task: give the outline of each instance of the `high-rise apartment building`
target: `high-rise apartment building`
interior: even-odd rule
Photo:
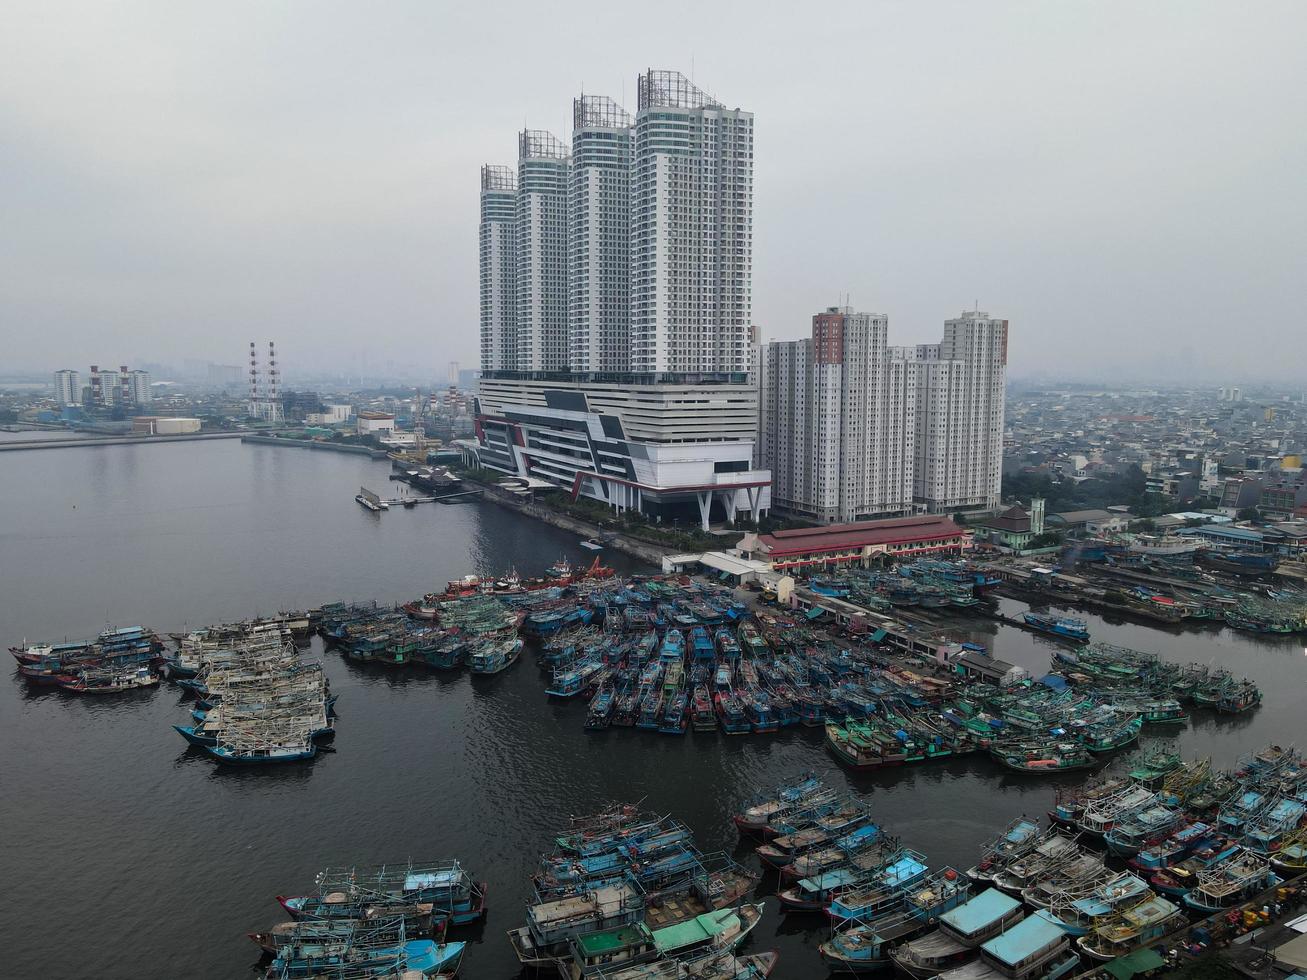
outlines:
[[[480,332],[482,368],[488,370],[506,370],[516,368],[516,300],[517,278],[516,225],[517,173],[509,167],[486,165],[481,168],[479,248],[480,252]]]
[[[133,370],[128,372],[125,391],[128,400],[132,405],[139,406],[147,405],[152,401],[151,376],[149,372],[142,370]]]
[[[946,321],[943,340],[937,345],[920,345],[915,350],[919,374],[913,493],[918,503],[932,512],[995,508],[1000,502],[1003,424],[1005,398],[1008,322],[976,310]]]
[[[631,326],[632,370],[640,372],[747,372],[751,297],[753,162],[753,113],[723,107],[678,72],[650,70],[639,76],[631,187]]]
[[[572,152],[548,132],[528,130],[519,135],[519,161],[515,183],[504,168],[482,167],[480,261],[482,370],[629,372],[644,374],[726,373],[744,375],[750,371],[753,156],[753,113],[723,107],[678,72],[650,70],[638,77],[638,109],[635,119],[608,97],[584,95],[574,100]],[[511,232],[505,226],[510,198],[513,216]]]
[[[574,100],[571,181],[569,197],[569,242],[568,367],[574,371],[626,372],[630,370],[629,322],[629,190],[632,135],[630,115],[610,98],[585,94]]]
[[[519,136],[518,187],[516,198],[516,370],[537,372],[566,370],[568,358],[568,201],[570,154],[566,146],[549,132],[525,129]]]
[[[759,515],[769,508],[769,474],[754,467],[757,426],[756,331],[750,324],[753,115],[725,108],[676,72],[650,71],[640,76],[638,112],[634,119],[611,98],[584,94],[574,100],[571,151],[545,131],[522,132],[515,186],[491,167],[482,170],[480,261],[482,370],[476,402],[476,440],[459,445],[471,463],[518,476],[546,480],[580,495],[660,521],[733,521],[739,511]],[[499,227],[512,199],[512,241]],[[512,256],[512,301],[503,272]]]
[[[82,404],[82,393],[79,372],[75,370],[65,369],[55,372],[54,379],[56,398],[60,406],[77,405]]]
[[[912,463],[915,432],[916,363],[899,357],[887,346],[887,317],[835,307],[813,317],[811,339],[768,344],[761,385],[760,463],[773,472],[773,504],[790,512],[826,522],[848,522],[878,516],[913,513]]]
[[[848,522],[876,516],[993,508],[999,503],[1006,354],[1007,322],[976,311],[947,322],[941,344],[891,348],[887,343],[887,317],[833,307],[814,317],[811,339],[770,343],[763,357],[760,405],[759,465],[772,471],[774,505],[791,513],[826,522]]]

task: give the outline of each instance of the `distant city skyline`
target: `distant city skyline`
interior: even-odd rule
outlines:
[[[1219,385],[1293,376],[1307,354],[1296,290],[1307,231],[1307,187],[1298,172],[1307,144],[1300,118],[1307,66],[1295,48],[1307,25],[1303,4],[1107,3],[1087,4],[851,4],[770,10],[755,16],[671,1],[656,19],[603,4],[572,5],[567,59],[537,40],[559,27],[555,12],[525,4],[505,13],[492,64],[483,57],[486,11],[410,3],[298,13],[259,6],[119,9],[78,2],[54,19],[38,4],[13,9],[0,45],[0,121],[7,171],[0,193],[0,321],[7,335],[5,372],[84,369],[85,351],[117,351],[116,362],[237,362],[242,337],[275,335],[298,372],[406,372],[440,378],[449,359],[479,363],[475,193],[481,162],[511,159],[516,130],[569,131],[568,97],[597,91],[634,106],[633,66],[679,66],[697,86],[758,113],[751,320],[765,341],[803,337],[812,311],[842,293],[856,309],[892,310],[903,343],[931,343],[941,309],[999,308],[1029,340],[1014,347],[1011,378],[1196,379]]]

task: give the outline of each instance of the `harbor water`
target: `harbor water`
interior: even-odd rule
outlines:
[[[461,976],[502,980],[520,972],[505,933],[523,921],[529,875],[553,828],[612,799],[635,800],[686,821],[705,851],[723,849],[748,862],[728,817],[743,797],[808,768],[867,796],[879,821],[939,866],[973,864],[979,845],[1019,814],[1042,815],[1052,801],[1055,782],[1004,774],[982,756],[863,774],[847,774],[824,750],[820,730],[790,730],[774,736],[662,735],[630,729],[586,733],[584,702],[549,702],[531,657],[493,678],[362,667],[329,652],[324,658],[340,713],[335,750],[306,765],[256,771],[222,770],[185,746],[170,726],[185,723],[190,704],[173,687],[98,700],[27,687],[16,673],[0,682],[0,823],[8,885],[0,894],[5,976],[182,977],[199,980],[252,976],[257,950],[243,935],[281,920],[274,896],[307,889],[322,866],[399,860],[459,858],[488,884],[489,917],[471,933]],[[428,504],[374,515],[353,501],[361,485],[391,496],[388,465],[353,456],[223,442],[21,451],[0,458],[0,633],[4,643],[89,636],[110,624],[142,623],[164,632],[338,600],[405,601],[470,571],[538,573],[564,553],[575,563],[593,559],[574,537],[488,503]],[[1231,718],[1199,713],[1175,738],[1181,750],[1229,766],[1239,754],[1270,742],[1304,742],[1302,699],[1307,672],[1303,637],[1259,637],[1214,627],[1160,628],[1071,611],[1087,620],[1094,638],[1159,653],[1170,660],[1224,665],[1259,682],[1266,699],[1258,711]],[[747,949],[779,948],[778,979],[823,975],[815,946],[828,935],[820,916],[778,916],[774,898]],[[967,616],[951,622],[996,655],[1043,674],[1056,643],[1005,625]],[[607,552],[603,559],[624,572],[648,570]]]

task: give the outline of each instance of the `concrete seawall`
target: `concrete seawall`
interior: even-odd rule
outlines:
[[[180,435],[132,436],[114,436],[22,441],[14,440],[0,441],[0,452],[98,446],[166,443],[238,438],[242,435],[237,432],[223,432],[219,433],[200,433]]]
[[[485,489],[484,499],[585,538],[598,537],[602,534],[605,548],[613,549],[654,565],[660,565],[664,556],[679,553],[677,549],[657,545],[623,535],[604,532],[595,524],[535,504],[499,487],[470,480],[464,481]]]
[[[368,456],[373,459],[384,459],[387,455],[386,451],[365,446],[298,439],[286,439],[269,436],[245,434],[241,436],[242,443],[304,449],[312,451],[329,451]]]

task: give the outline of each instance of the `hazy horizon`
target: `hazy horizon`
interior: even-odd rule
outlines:
[[[288,376],[401,365],[442,378],[450,360],[477,367],[477,181],[481,163],[514,164],[516,131],[527,125],[569,137],[571,99],[583,90],[634,104],[635,74],[650,66],[683,70],[721,102],[756,113],[753,317],[767,340],[804,336],[813,313],[841,302],[889,316],[891,344],[936,341],[946,319],[975,306],[1012,321],[1012,376],[1228,381],[1292,379],[1307,352],[1293,297],[1306,252],[1307,62],[1296,49],[1307,22],[1303,4],[967,3],[715,6],[667,2],[654,14],[597,4],[451,9],[428,4],[41,4],[11,3],[0,54],[0,146],[6,161],[0,246],[0,317],[7,345],[1,372],[194,359],[240,365],[249,340],[275,339]]]

